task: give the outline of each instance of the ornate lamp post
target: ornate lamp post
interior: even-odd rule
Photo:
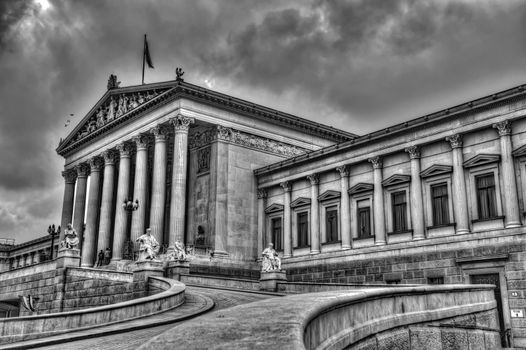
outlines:
[[[130,241],[126,241],[124,245],[122,255],[124,259],[130,259],[134,260],[134,247],[134,242]],[[127,211],[129,215],[131,212],[136,211],[139,207],[139,200],[135,198],[135,202],[130,198],[124,200],[122,205],[123,209]]]
[[[61,228],[59,225],[57,229],[55,229],[55,225],[53,224],[48,227],[48,234],[52,237],[50,253],[50,260],[54,259],[53,258],[54,242],[55,235],[56,236],[58,236],[60,234]]]

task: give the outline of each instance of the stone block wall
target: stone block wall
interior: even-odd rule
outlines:
[[[501,344],[498,326],[495,322],[488,323],[487,320],[495,320],[495,317],[489,313],[494,311],[487,311],[469,315],[468,317],[464,316],[454,318],[440,322],[435,322],[391,329],[372,336],[362,340],[350,346],[348,350],[366,350],[405,349],[449,350],[458,349],[473,349],[488,350],[501,349]]]

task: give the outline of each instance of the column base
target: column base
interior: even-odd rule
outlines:
[[[470,233],[469,229],[460,229],[456,231],[455,234],[459,235],[460,234],[468,234]]]
[[[320,250],[311,250],[310,253],[312,255],[316,254],[320,254]]]
[[[414,242],[415,241],[419,240],[423,240],[426,238],[423,236],[417,236],[413,237]]]
[[[377,241],[376,240],[375,245],[386,245],[386,241]]]
[[[512,223],[507,223],[505,226],[505,228],[516,228],[521,227],[521,223],[519,222],[510,222]]]
[[[279,271],[261,272],[260,283],[260,290],[275,292],[278,290],[278,282],[287,282],[286,271],[284,270]]]
[[[341,250],[348,250],[352,249],[351,245],[342,245]]]
[[[229,253],[225,251],[221,250],[214,250],[213,253],[213,257],[216,258],[227,258],[229,257]]]

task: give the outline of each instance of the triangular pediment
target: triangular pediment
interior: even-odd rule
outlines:
[[[145,86],[121,88],[116,88],[108,90],[98,102],[58,147],[57,151],[64,149],[73,144],[87,140],[97,136],[137,114],[152,107],[156,101],[161,100],[163,95],[172,88],[168,86],[159,86],[151,84],[155,86]]]
[[[320,201],[324,201],[328,200],[337,199],[341,197],[341,193],[338,191],[328,190],[318,196],[318,200]]]
[[[353,186],[348,190],[348,194],[352,195],[365,192],[373,191],[374,187],[374,185],[369,183],[359,183]]]
[[[408,175],[396,174],[388,178],[381,182],[384,187],[386,187],[401,184],[406,183],[411,181],[411,176]]]
[[[281,204],[277,204],[275,203],[269,206],[265,209],[265,213],[270,213],[282,211],[284,210],[284,206]]]
[[[466,168],[492,163],[499,162],[500,160],[500,155],[496,154],[479,154],[467,160],[462,165]]]
[[[290,204],[291,209],[292,208],[304,206],[312,204],[311,203],[311,199],[309,198],[303,197],[299,197]]]
[[[522,156],[526,155],[526,145],[524,145],[522,146],[517,149],[513,151],[513,155],[516,156]]]
[[[421,170],[420,176],[423,178],[432,177],[430,176],[440,175],[444,174],[451,173],[453,169],[452,166],[446,165],[437,164],[433,164],[433,165],[422,171]]]

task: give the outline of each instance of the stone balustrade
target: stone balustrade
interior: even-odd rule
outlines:
[[[177,281],[160,277],[149,277],[149,284],[155,289],[159,289],[164,291],[153,295],[114,304],[80,310],[40,315],[19,317],[0,319],[0,344],[32,339],[54,335],[73,330],[80,330],[98,325],[111,324],[167,311],[184,303],[185,297],[185,285]]]
[[[415,349],[442,349],[442,333],[450,330],[454,333],[449,339],[460,348],[468,348],[487,349],[500,349],[498,322],[493,287],[489,285],[443,285],[439,286],[417,286],[390,288],[376,288],[295,295],[268,299],[219,311],[179,326],[176,332],[166,332],[139,348],[153,350],[178,348],[191,349],[340,349],[346,348],[358,349],[362,341],[374,340],[375,345],[366,349],[393,348],[391,342],[405,343],[409,349],[409,342],[417,342]],[[419,336],[408,338],[411,326],[427,330]],[[374,337],[383,336],[379,341]]]

